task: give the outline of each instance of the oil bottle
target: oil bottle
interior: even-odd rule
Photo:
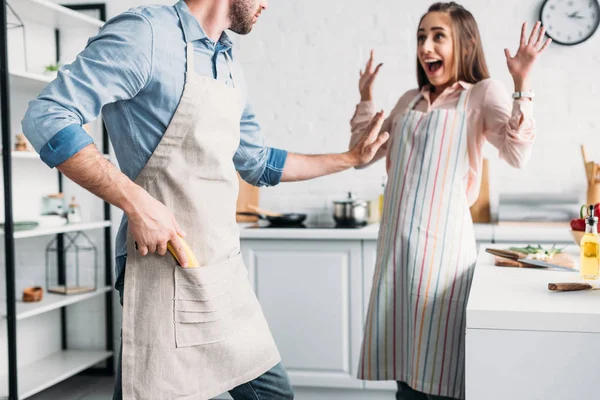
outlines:
[[[594,215],[594,205],[588,207],[588,210],[586,220],[586,233],[582,238],[580,243],[581,253],[581,260],[580,273],[583,278],[587,280],[594,280],[599,278],[600,274],[600,241],[598,235],[598,217]]]

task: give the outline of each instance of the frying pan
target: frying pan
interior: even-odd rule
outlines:
[[[271,226],[278,226],[285,227],[301,225],[307,217],[307,214],[293,213],[287,213],[275,215],[266,215],[261,213],[249,212],[236,212],[237,215],[249,216],[253,216],[257,217],[262,220],[265,220],[269,222]]]

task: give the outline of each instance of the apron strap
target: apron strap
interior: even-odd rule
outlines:
[[[234,76],[234,70],[232,61],[227,51],[224,51],[223,53],[227,63],[231,80],[232,81],[232,85],[235,89],[236,85],[236,80]]]
[[[460,95],[459,99],[457,103],[457,111],[461,112],[465,110],[468,99],[467,93],[468,95],[468,89],[463,89]]]
[[[408,109],[409,111],[413,109],[421,99],[422,98],[422,94],[419,92],[416,97],[412,100],[408,107]]]

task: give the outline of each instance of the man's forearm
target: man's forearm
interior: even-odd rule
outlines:
[[[85,147],[76,154],[64,162],[57,166],[58,170],[74,182],[111,204],[121,209],[127,214],[133,213],[134,201],[134,197],[141,188],[133,182],[101,154],[93,144]]]
[[[357,166],[350,153],[313,155],[306,155],[289,153],[283,170],[281,182],[290,182],[307,180],[339,172]]]

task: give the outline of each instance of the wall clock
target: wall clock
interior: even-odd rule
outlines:
[[[596,0],[545,0],[542,6],[540,16],[540,20],[546,29],[546,34],[556,43],[564,45],[575,45],[583,42],[590,38],[596,31],[600,24],[600,3]]]

